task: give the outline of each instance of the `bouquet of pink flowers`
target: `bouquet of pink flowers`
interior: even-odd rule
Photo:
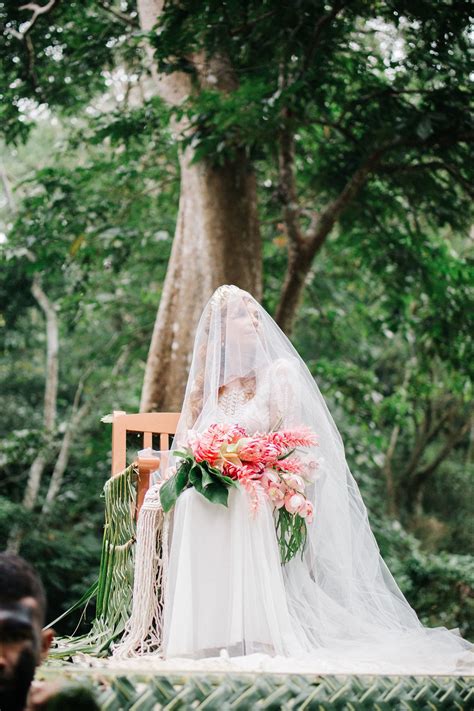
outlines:
[[[249,436],[245,429],[237,425],[225,424],[212,424],[203,433],[189,432],[188,445],[183,451],[174,452],[180,459],[174,474],[162,483],[160,490],[160,499],[164,512],[171,510],[182,491],[192,486],[209,501],[227,506],[229,488],[240,485],[249,492],[252,510],[256,511],[262,496],[267,497],[275,511],[277,536],[279,543],[282,562],[290,560],[299,550],[303,551],[307,533],[307,523],[311,523],[313,518],[313,506],[305,495],[305,487],[312,477],[312,469],[316,468],[317,462],[303,462],[295,453],[297,449],[317,446],[316,435],[307,428],[274,431],[262,434],[258,433]]]

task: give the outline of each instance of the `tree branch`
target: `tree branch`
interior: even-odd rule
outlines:
[[[389,514],[394,518],[398,517],[397,495],[392,465],[393,458],[401,429],[400,423],[398,421],[394,426],[391,433],[387,450],[385,454],[382,470],[386,483],[388,503],[387,508]],[[404,369],[403,380],[401,386],[402,391],[406,390],[411,376],[412,368],[415,364],[414,358],[407,361]]]
[[[439,466],[444,460],[455,446],[461,442],[463,438],[469,431],[471,423],[469,418],[458,431],[451,431],[450,436],[434,459],[422,469],[417,472],[416,477],[416,485],[418,489],[423,485],[430,475],[434,473]]]
[[[280,163],[284,167],[280,171],[280,180],[283,186],[282,198],[284,203],[285,219],[289,241],[288,264],[283,287],[274,318],[285,333],[290,333],[306,278],[316,253],[320,250],[340,215],[361,189],[371,171],[375,168],[383,153],[383,149],[374,150],[351,176],[338,196],[320,212],[313,211],[310,224],[306,232],[302,233],[298,220],[301,211],[297,203],[293,159],[290,145],[286,147],[284,142],[280,149]],[[283,140],[288,143],[290,139],[283,134]]]
[[[474,196],[474,191],[471,184],[460,172],[457,166],[443,161],[434,159],[429,161],[408,164],[398,163],[380,164],[377,170],[378,173],[390,175],[400,173],[406,173],[415,172],[428,169],[436,171],[442,170],[448,173],[461,185],[468,195]]]
[[[100,385],[94,389],[94,395],[81,405],[79,405],[85,382],[92,371],[93,367],[88,368],[79,381],[75,394],[67,427],[62,440],[58,456],[56,460],[41,513],[42,516],[48,515],[61,488],[69,460],[70,450],[73,439],[85,416],[101,393],[110,387],[110,381],[115,379],[123,366],[129,353],[130,346],[126,346],[122,350],[111,371],[110,377],[102,381]]]
[[[303,63],[302,71],[299,74],[300,77],[312,63],[315,55],[320,38],[325,27],[331,23],[344,8],[350,5],[353,0],[347,0],[346,2],[340,1],[335,3],[331,11],[326,14],[321,16],[315,25],[314,32],[311,44],[311,49]]]
[[[47,351],[46,378],[44,405],[44,428],[47,433],[51,433],[55,427],[58,383],[58,355],[59,345],[58,326],[56,312],[53,304],[46,295],[41,286],[39,274],[34,279],[31,291],[44,313],[46,318]]]
[[[301,211],[297,201],[296,184],[294,170],[294,138],[290,129],[286,128],[280,133],[279,148],[279,196],[283,204],[283,220],[285,224],[290,249],[300,250],[304,245],[304,237],[299,222]]]
[[[19,33],[22,36],[23,40],[31,30],[37,21],[40,16],[48,13],[52,10],[59,0],[49,0],[45,6],[41,6],[36,3],[31,2],[24,5],[20,6],[19,10],[31,10],[33,14],[31,18],[28,22],[26,27]]]
[[[55,499],[60,490],[69,459],[70,448],[74,435],[79,424],[89,409],[90,403],[86,402],[79,408],[77,405],[73,406],[72,414],[61,442],[59,453],[54,466],[50,480],[46,497],[42,509],[42,515],[48,514],[51,509]]]
[[[19,10],[31,10],[33,13],[29,21],[26,22],[23,30],[19,31],[13,28],[7,28],[7,32],[24,43],[26,48],[28,73],[33,81],[33,87],[38,88],[38,83],[35,70],[35,59],[34,46],[30,34],[39,17],[50,12],[60,0],[50,0],[46,5],[41,6],[33,2],[20,6]]]
[[[97,4],[104,10],[123,22],[125,24],[134,28],[135,29],[139,29],[139,23],[138,18],[131,17],[131,16],[123,12],[119,9],[115,8],[108,3],[101,0],[98,0]]]
[[[47,353],[46,360],[46,370],[44,404],[43,429],[47,440],[41,447],[30,467],[22,503],[25,510],[32,511],[37,499],[43,473],[48,461],[50,441],[54,431],[56,417],[58,382],[58,324],[54,306],[47,296],[42,288],[38,273],[34,279],[31,291],[44,313],[46,318]],[[24,530],[18,525],[11,530],[7,546],[8,550],[15,553],[19,551]],[[31,252],[27,252],[27,256],[30,261],[34,261],[34,257]]]
[[[280,145],[280,183],[282,187],[282,197],[289,242],[288,267],[275,318],[282,329],[288,334],[290,333],[306,277],[310,269],[312,261],[331,232],[334,224],[361,189],[371,172],[377,170],[383,156],[396,149],[404,147],[411,148],[445,147],[464,141],[468,141],[474,138],[474,132],[467,131],[456,133],[441,132],[433,134],[425,139],[408,137],[386,142],[374,148],[349,179],[337,197],[319,213],[315,212],[309,228],[306,233],[302,233],[298,221],[301,212],[296,199],[296,182],[294,174],[294,156],[292,150],[290,128],[282,130]]]
[[[433,421],[433,413],[432,404],[428,403],[424,419],[416,437],[415,444],[408,462],[401,475],[401,479],[408,482],[414,476],[420,461],[428,445],[439,433],[445,424],[455,412],[457,408],[456,403],[453,403],[450,408],[446,407],[441,416],[437,418]]]

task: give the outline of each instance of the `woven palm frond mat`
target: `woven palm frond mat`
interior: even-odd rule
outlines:
[[[144,675],[124,672],[119,675],[97,669],[88,673],[83,669],[72,672],[65,668],[46,670],[45,677],[64,676],[63,681],[91,688],[100,708],[109,711],[141,711],[198,709],[202,711],[261,710],[275,710],[321,711],[326,709],[354,711],[358,710],[383,711],[387,709],[399,709],[403,711],[431,711],[435,709],[446,709],[450,711],[474,709],[474,681],[473,677],[351,676],[325,676],[262,674],[230,674]]]

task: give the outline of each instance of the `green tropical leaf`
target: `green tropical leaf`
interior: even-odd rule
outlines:
[[[205,493],[204,492],[204,489],[202,484],[202,480],[197,478],[196,477],[195,482],[193,485],[196,490],[201,494]]]
[[[176,496],[179,496],[186,487],[188,485],[189,479],[190,463],[186,460],[178,469],[176,473]]]
[[[202,488],[202,478],[203,474],[200,465],[196,463],[194,463],[189,472],[189,481],[192,485],[196,487],[201,486]]]
[[[285,454],[278,457],[278,461],[282,461],[284,460],[293,454],[296,450],[296,448],[294,448]]]
[[[219,472],[219,473],[214,475],[217,480],[229,486],[237,487],[238,486],[237,481],[233,479]]]
[[[206,462],[209,471],[212,475],[213,474],[218,477],[223,476],[221,471],[217,467],[213,467],[209,465]]]
[[[193,456],[190,452],[186,451],[183,451],[177,450],[173,452],[173,456],[182,458],[184,460],[193,460]]]
[[[212,484],[214,480],[212,475],[206,467],[201,464],[200,468],[202,473],[202,484],[203,488],[205,488]]]
[[[176,479],[177,475],[174,475],[161,486],[160,493],[160,499],[162,507],[164,512],[168,512],[172,509],[176,502],[177,497],[176,488]]]
[[[226,485],[219,483],[215,482],[204,488],[201,491],[202,495],[212,503],[221,504],[227,507],[228,505],[228,489]]]
[[[306,520],[297,514],[290,514],[285,508],[281,508],[278,512],[277,516],[276,529],[280,552],[281,561],[284,564],[288,562],[299,552],[303,555],[307,537],[307,533]]]

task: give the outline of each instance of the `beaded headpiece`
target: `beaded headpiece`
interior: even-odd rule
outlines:
[[[240,290],[237,286],[233,285],[222,285],[215,291],[211,299],[211,304],[214,305],[221,304],[227,301],[231,293],[232,294],[238,294]]]

